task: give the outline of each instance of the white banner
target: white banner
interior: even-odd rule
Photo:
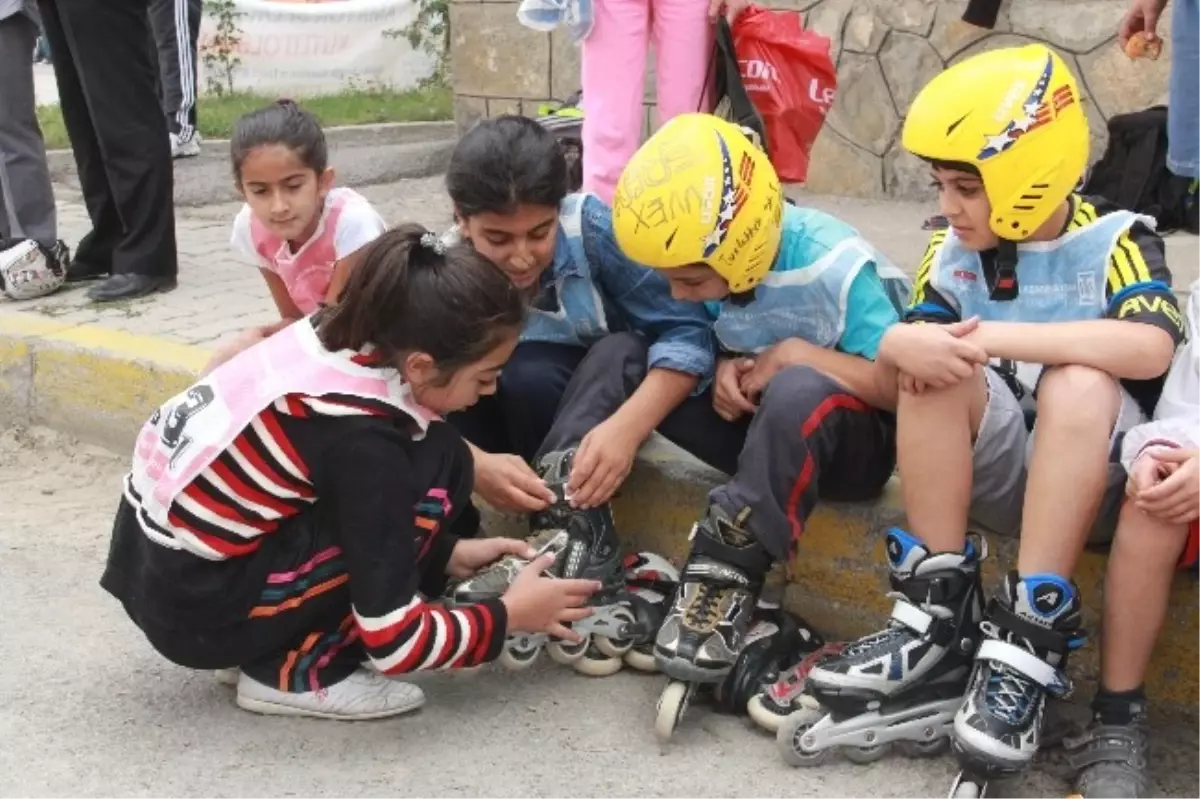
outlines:
[[[235,91],[279,92],[296,98],[337,92],[350,88],[387,87],[400,90],[411,88],[432,74],[435,64],[431,54],[413,49],[404,35],[384,36],[384,31],[399,31],[412,23],[416,12],[415,0],[236,0],[240,17],[235,21],[241,32],[237,53],[240,63],[232,75]],[[201,25],[199,66],[201,92],[209,89],[204,53],[217,31],[217,23],[208,7]]]

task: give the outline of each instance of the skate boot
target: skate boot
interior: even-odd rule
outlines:
[[[713,695],[718,710],[735,715],[748,715],[750,703],[779,678],[781,669],[824,645],[823,639],[806,621],[776,605],[770,605],[759,600],[752,626],[746,637],[744,646],[732,670],[722,682],[715,684]]]
[[[1144,697],[1139,701],[1123,700],[1120,714],[1108,714],[1105,708],[1093,703],[1096,712],[1092,721],[1079,735],[1067,737],[1064,742],[1070,765],[1076,773],[1075,794],[1088,799],[1101,799],[1145,796],[1148,788],[1148,759],[1149,749]]]
[[[626,588],[619,546],[608,506],[586,510],[571,508],[565,495],[573,454],[573,450],[546,454],[537,465],[537,471],[556,496],[556,501],[546,509],[532,516],[530,543],[540,555],[550,552],[556,558],[545,574],[552,578],[597,580],[602,587],[588,600],[593,614],[574,624],[573,629],[584,637],[580,644],[552,639],[541,633],[514,633],[509,639],[499,659],[507,669],[521,670],[533,665],[544,646],[553,660],[594,676],[614,673],[620,666],[621,659],[638,640],[648,635],[631,609],[630,595]],[[453,589],[452,600],[457,603],[470,603],[502,595],[528,561],[515,556],[506,556],[492,566],[461,582]]]
[[[981,539],[970,538],[962,552],[931,553],[917,538],[898,528],[891,528],[886,539],[892,591],[887,596],[896,600],[886,629],[844,645],[840,653],[826,655],[813,665],[807,677],[806,691],[819,705],[819,711],[806,706],[788,716],[777,730],[777,745],[785,761],[794,766],[814,766],[824,762],[836,748],[854,763],[871,763],[884,755],[895,741],[908,756],[933,756],[947,751],[955,712],[960,705],[978,638],[978,624],[983,612],[978,570],[987,553]]]
[[[626,585],[632,596],[631,606],[644,630],[648,633],[640,638],[623,658],[624,664],[634,670],[646,673],[657,673],[658,669],[654,655],[654,640],[670,608],[672,598],[679,582],[679,572],[673,565],[660,555],[648,552],[639,552],[627,556],[624,562]]]
[[[1077,589],[1072,582],[1052,574],[1037,574],[1019,578],[1016,572],[1009,572],[1000,595],[989,603],[985,620],[980,624],[982,636],[968,690],[954,721],[954,747],[965,770],[988,777],[1012,776],[1025,770],[1039,749],[1047,695],[1065,699],[1072,687],[1064,672],[1067,652],[1084,644]]]
[[[816,663],[829,656],[839,654],[845,646],[845,642],[829,642],[811,651],[802,651],[798,653],[803,655],[800,661],[781,671],[775,681],[764,686],[761,691],[751,698],[747,706],[747,713],[757,725],[774,735],[787,717],[800,710],[819,710],[819,703],[805,692],[808,675]]]
[[[693,527],[691,549],[671,608],[656,638],[654,652],[658,667],[671,678],[659,699],[655,729],[660,741],[667,741],[676,729],[698,685],[722,682],[733,668],[744,645],[762,582],[771,565],[771,558],[745,527],[748,509],[732,520],[720,506],[711,505],[704,519]]]

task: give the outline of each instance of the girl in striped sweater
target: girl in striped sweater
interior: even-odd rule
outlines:
[[[354,719],[386,717],[415,709],[425,701],[420,689],[386,675],[478,665],[497,657],[508,632],[520,630],[577,639],[563,624],[582,619],[593,581],[538,579],[552,558],[533,560],[501,598],[452,608],[428,600],[443,595],[448,577],[466,577],[506,554],[532,558],[527,543],[505,539],[474,540],[480,518],[470,503],[473,463],[464,441],[439,417],[495,391],[497,375],[514,348],[525,313],[519,293],[501,272],[467,246],[444,248],[435,235],[412,224],[386,233],[370,247],[337,306],[292,325],[234,358],[162,406],[141,430],[116,518],[103,587],[116,597],[156,650],[175,663],[195,669],[238,669],[237,704],[260,713]]]

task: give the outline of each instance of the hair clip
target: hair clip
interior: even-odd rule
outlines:
[[[439,236],[432,232],[425,232],[420,238],[419,242],[421,246],[430,249],[437,255],[444,255],[446,250],[445,244]]]

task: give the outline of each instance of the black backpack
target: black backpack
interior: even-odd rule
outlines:
[[[1153,216],[1157,219],[1160,234],[1183,228],[1193,233],[1200,232],[1196,187],[1196,181],[1173,174],[1166,166],[1167,140],[1167,107],[1156,106],[1137,112],[1114,116],[1108,122],[1109,141],[1103,156],[1091,169],[1082,190],[1084,194],[1103,197],[1125,209]]]

